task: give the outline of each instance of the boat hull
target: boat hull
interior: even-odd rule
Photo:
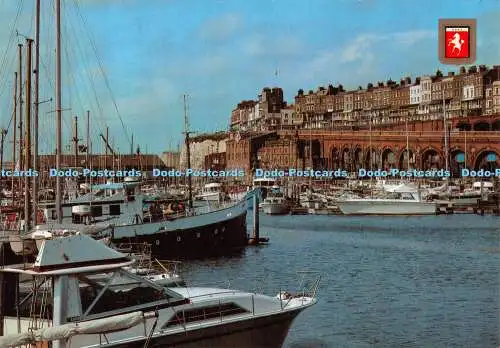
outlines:
[[[222,325],[216,325],[204,327],[198,329],[161,336],[153,336],[150,341],[148,347],[205,348],[218,347],[223,348],[228,347],[249,348],[277,348],[282,347],[294,319],[299,314],[301,309],[294,311],[281,313],[271,316],[251,318]],[[139,341],[106,345],[106,347],[120,348],[131,347],[144,348],[145,339],[140,339]]]
[[[277,203],[264,203],[260,206],[265,214],[274,215],[282,215],[287,214],[290,212],[290,208],[287,204]]]
[[[222,255],[231,254],[247,245],[248,241],[246,217],[247,211],[245,202],[241,202],[232,207],[201,215],[184,218],[168,222],[152,223],[138,225],[116,226],[111,235],[114,244],[127,243],[150,243],[153,256],[165,259],[172,257],[193,258],[211,255]]]
[[[340,201],[335,203],[344,215],[436,215],[436,204],[431,202],[397,201],[368,201],[355,200],[351,201]]]
[[[67,343],[67,347],[72,348],[100,347],[113,348],[142,348],[146,346],[159,348],[167,347],[186,348],[236,347],[241,348],[277,348],[282,347],[294,319],[304,308],[288,311],[268,316],[251,317],[246,319],[203,326],[186,330],[179,330],[174,333],[168,331],[163,334],[156,333],[149,339],[142,325],[133,328],[123,332],[133,330],[137,338],[127,339],[122,336],[119,342],[114,341],[112,332],[105,340],[104,335],[74,335]],[[17,318],[4,318],[4,325],[8,332],[17,332]],[[30,319],[22,318],[21,324],[22,330],[30,324]],[[110,343],[105,343],[107,338]]]

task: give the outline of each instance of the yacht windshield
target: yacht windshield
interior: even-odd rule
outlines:
[[[110,312],[117,312],[130,310],[131,307],[154,307],[164,303],[171,303],[185,300],[182,296],[174,292],[151,283],[139,277],[124,271],[116,271],[116,272],[88,275],[79,277],[80,283],[80,291],[82,307],[82,313],[86,316],[95,316]]]

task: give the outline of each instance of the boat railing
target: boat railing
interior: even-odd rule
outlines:
[[[244,301],[249,300],[248,305],[244,308],[230,301],[223,301],[219,298],[218,303],[214,305],[201,308],[186,306],[180,311],[176,312],[174,318],[169,321],[163,328],[173,327],[180,325],[186,331],[186,325],[192,323],[213,319],[223,322],[225,318],[233,318],[239,315],[251,315],[262,314],[262,312],[256,314],[255,305],[255,297],[259,295],[256,293],[251,293],[242,297],[238,296],[240,300]],[[280,291],[277,296],[280,301],[281,310],[286,310],[288,305],[295,299],[300,301],[301,305],[310,304],[311,299],[315,299],[322,275],[318,272],[302,271],[304,272],[298,272],[301,276],[300,286],[301,290],[295,293],[291,293]],[[227,291],[219,291],[211,293],[205,293],[201,295],[189,296],[190,301],[197,298],[225,295],[244,295],[241,291],[228,289]]]
[[[279,288],[279,294],[286,294],[292,296],[283,296],[282,300],[285,308],[287,300],[291,298],[304,297],[314,298],[316,297],[320,282],[323,277],[322,272],[312,271],[299,271],[295,274],[298,277],[299,283],[294,292],[285,292],[281,290],[285,287],[273,285],[267,289],[263,289],[268,287],[270,282],[269,276],[263,277],[259,279],[255,280],[253,289],[250,292],[254,295],[275,291]],[[216,287],[225,289],[228,291],[220,291],[212,293],[206,293],[202,295],[190,296],[192,298],[202,297],[219,294],[235,294],[241,292],[230,288],[237,288],[231,284],[235,284],[239,280],[247,282],[249,278],[242,277],[238,277],[240,278],[228,279],[224,281],[205,283],[196,282],[196,287]]]

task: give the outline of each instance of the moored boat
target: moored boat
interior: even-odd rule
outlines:
[[[383,198],[355,198],[339,200],[335,203],[344,215],[432,215],[436,214],[436,203],[433,202],[423,201],[419,192],[416,188],[403,184],[397,186],[398,187],[391,188]]]
[[[142,347],[146,346],[191,347],[281,347],[296,316],[317,302],[316,294],[319,278],[315,281],[309,290],[294,294],[280,292],[275,297],[229,289],[188,287],[166,288],[135,275],[123,268],[132,265],[133,261],[122,254],[85,235],[75,235],[45,241],[36,261],[33,265],[0,269],[3,277],[11,286],[4,288],[2,303],[4,316],[3,320],[4,336],[0,337],[0,346],[10,346],[14,347],[47,344],[51,341],[59,347]],[[32,277],[39,280],[50,279],[53,285],[53,296],[49,287],[41,288],[21,301],[19,306],[5,299],[14,294],[19,275]],[[128,289],[124,290],[122,286],[124,281],[128,282]],[[95,278],[96,273],[107,277]]]
[[[264,200],[260,205],[260,207],[264,213],[271,215],[279,215],[288,214],[290,211],[290,204],[284,195],[280,192],[269,192]]]

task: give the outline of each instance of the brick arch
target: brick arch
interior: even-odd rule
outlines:
[[[420,169],[427,170],[432,168],[443,169],[445,164],[443,153],[439,149],[429,146],[421,150],[421,158]]]
[[[396,151],[391,148],[391,147],[387,146],[382,148],[380,152],[381,156],[381,169],[388,169],[392,167],[395,167],[397,161],[396,160]],[[392,153],[392,157],[391,159],[391,155]]]
[[[357,170],[363,167],[363,150],[361,146],[359,145],[355,145],[352,147],[353,163],[353,169],[356,170]]]
[[[500,168],[500,152],[490,148],[483,148],[477,152],[475,157],[474,160],[474,169],[477,170],[482,168],[487,169],[495,169]],[[486,159],[488,155],[489,154],[495,154],[496,156],[496,161],[494,162],[490,162],[486,163]]]
[[[469,167],[467,166],[468,162],[466,157],[465,159],[465,153],[464,149],[460,146],[455,146],[450,149],[450,168],[452,176],[456,177],[460,177],[461,169]],[[457,156],[462,155],[464,158],[465,162],[458,162],[457,157]]]
[[[342,166],[342,146],[341,146],[334,145],[330,147],[329,154],[330,161],[331,167],[332,169],[341,168]]]
[[[470,123],[465,121],[461,121],[456,125],[456,129],[457,128],[462,131],[469,131],[473,128],[472,127]]]
[[[396,164],[400,170],[406,170],[408,166],[406,157],[405,155],[407,151],[406,146],[399,151],[398,150],[396,158],[397,160]],[[414,168],[417,164],[414,160],[416,159],[416,151],[411,147],[410,146],[408,150],[410,157],[410,169]]]
[[[352,155],[351,150],[348,146],[345,146],[341,147],[341,160],[342,168],[345,169],[350,170],[351,160]]]
[[[500,131],[500,119],[496,119],[492,121],[492,131]]]
[[[491,125],[489,122],[485,121],[478,121],[473,124],[473,130],[476,131],[487,131],[491,130]]]
[[[373,169],[375,170],[379,168],[381,160],[380,159],[380,152],[376,147],[372,146],[371,148],[369,147],[366,148],[363,155],[363,160],[364,166],[367,170],[369,168],[373,165]],[[371,158],[373,155],[373,163],[370,162],[372,162]]]

